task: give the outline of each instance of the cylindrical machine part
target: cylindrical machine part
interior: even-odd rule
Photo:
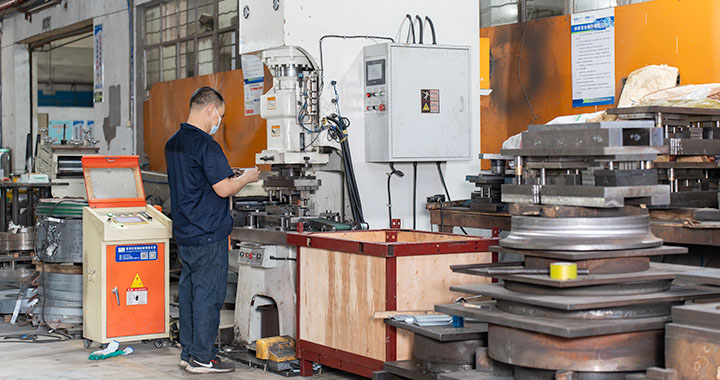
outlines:
[[[503,363],[525,367],[553,370],[567,370],[593,372],[617,372],[638,371],[663,364],[663,352],[664,330],[655,330],[596,336],[573,338],[565,338],[496,325],[488,324],[489,356]]]
[[[491,167],[491,173],[501,175],[505,173],[506,160],[492,159],[491,161],[490,159]]]
[[[520,185],[522,184],[523,161],[522,157],[516,156],[515,159],[515,184]]]
[[[16,233],[8,232],[0,232],[0,252],[29,251],[35,250],[36,244],[35,227],[23,227],[21,231]]]
[[[82,280],[82,274],[44,273],[41,276],[41,285],[38,290],[42,297],[42,304],[35,309],[35,314],[42,320],[44,314],[44,322],[49,323],[82,324],[82,289],[83,285]]]
[[[511,216],[511,234],[499,242],[500,246],[518,249],[584,251],[647,248],[662,245],[662,240],[654,236],[650,231],[649,217],[645,214],[637,216],[610,217],[554,218],[549,218],[526,216]]]

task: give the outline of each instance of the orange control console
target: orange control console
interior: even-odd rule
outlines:
[[[83,209],[83,335],[87,340],[101,343],[157,339],[169,338],[169,304],[168,247],[172,228],[170,219],[155,208],[146,204],[144,190],[139,168],[138,156],[84,156],[82,161],[89,206]]]

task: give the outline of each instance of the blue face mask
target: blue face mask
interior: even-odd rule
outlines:
[[[212,126],[210,133],[212,135],[214,135],[216,133],[220,126],[222,118],[218,112],[216,108],[215,110],[214,110],[215,112],[218,116],[218,123]]]

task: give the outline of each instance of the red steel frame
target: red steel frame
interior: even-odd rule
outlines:
[[[376,256],[386,257],[386,311],[396,310],[397,300],[397,256],[405,256],[477,252],[488,252],[490,246],[498,244],[497,234],[493,231],[493,238],[475,238],[465,241],[453,242],[413,243],[397,242],[398,229],[385,230],[386,242],[382,243],[357,241],[334,238],[325,233],[321,236],[316,236],[312,233],[288,233],[287,244],[297,246],[297,257],[296,290],[297,294],[296,311],[296,354],[300,362],[300,375],[305,376],[313,376],[312,362],[318,363],[369,378],[373,377],[371,372],[383,370],[383,361],[374,359],[303,340],[300,334],[300,315],[301,301],[300,297],[301,271],[301,247],[310,247]],[[386,361],[395,361],[397,357],[397,333],[395,327],[386,326]],[[426,234],[449,235],[446,233],[421,231]],[[492,261],[497,262],[496,254],[492,255]],[[393,226],[399,226],[399,222]]]

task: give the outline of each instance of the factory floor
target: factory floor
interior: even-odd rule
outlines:
[[[99,349],[95,344],[92,349],[84,349],[82,340],[77,339],[54,343],[32,343],[6,342],[0,337],[0,380],[46,380],[92,379],[113,380],[144,379],[216,379],[279,380],[285,377],[257,369],[242,367],[238,362],[235,372],[227,374],[199,375],[190,374],[178,367],[180,348],[166,346],[160,349],[154,348],[152,344],[130,344],[136,350],[132,355],[116,357],[101,361],[89,361],[88,356],[91,351]],[[0,336],[15,335],[37,332],[35,328],[14,326],[0,320]],[[323,371],[325,372],[314,377],[323,380],[360,379],[347,373]]]

